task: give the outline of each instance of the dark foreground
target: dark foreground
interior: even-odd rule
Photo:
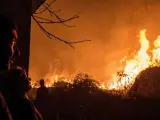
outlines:
[[[87,92],[87,91],[80,89],[73,89],[66,91],[63,89],[55,89],[55,88],[51,90],[49,95],[43,99],[39,100],[35,100],[34,102],[36,106],[39,110],[43,116],[45,120],[112,120],[117,119],[130,120],[143,120],[147,119],[152,120],[156,120],[160,119],[160,100],[151,100],[143,98],[131,99],[122,99],[121,97],[113,96],[109,95],[103,91],[100,90]]]

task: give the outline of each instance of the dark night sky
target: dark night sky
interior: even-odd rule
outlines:
[[[115,71],[117,67],[116,62],[118,61],[128,52],[139,47],[138,38],[138,32],[142,29],[146,28],[148,31],[148,36],[151,41],[155,39],[158,33],[160,33],[160,23],[159,25],[160,18],[158,13],[160,4],[159,4],[158,0],[148,0],[148,5],[146,10],[145,4],[145,0],[57,0],[57,2],[51,7],[55,10],[62,8],[62,11],[58,14],[65,18],[69,17],[78,12],[80,12],[80,18],[69,22],[69,24],[77,26],[74,28],[68,28],[62,25],[44,25],[47,29],[56,35],[66,40],[73,41],[77,40],[90,39],[93,41],[86,43],[82,43],[75,45],[76,49],[73,49],[68,46],[57,40],[51,40],[46,37],[40,30],[33,20],[32,22],[31,45],[30,68],[30,77],[35,80],[37,80],[46,75],[49,71],[49,65],[51,69],[57,73],[62,73],[68,75],[74,74],[80,72],[86,72],[92,75],[97,79],[101,80],[105,80],[107,76]],[[50,16],[47,12],[40,16]]]

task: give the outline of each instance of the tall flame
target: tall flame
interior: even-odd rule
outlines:
[[[134,55],[132,59],[128,60],[126,60],[126,65],[124,69],[123,74],[126,76],[121,77],[120,81],[116,80],[112,82],[114,83],[110,84],[109,89],[121,90],[134,84],[135,80],[135,79],[140,72],[151,66],[158,66],[158,63],[160,59],[160,36],[158,36],[156,40],[154,42],[154,49],[150,51],[152,51],[152,56],[149,56],[147,52],[150,50],[149,47],[149,41],[147,40],[146,33],[146,29],[141,31],[140,32],[140,40],[139,40],[141,47],[137,53],[138,54]]]
[[[113,78],[111,84],[107,85],[105,85],[105,83],[100,84],[99,88],[101,89],[118,90],[123,90],[133,85],[135,81],[135,79],[139,73],[147,68],[151,67],[152,66],[159,66],[160,58],[160,36],[158,36],[156,40],[155,40],[153,44],[154,48],[152,49],[150,49],[150,46],[149,41],[146,36],[146,29],[142,30],[141,30],[139,34],[140,34],[140,38],[139,40],[141,47],[135,55],[134,53],[132,59],[127,59],[126,55],[120,62],[125,62],[125,66],[123,69],[123,74],[120,78],[120,80],[117,76],[117,74],[113,74]],[[50,73],[46,76],[45,80],[46,82],[46,86],[49,87],[53,86],[54,83],[58,81],[61,76]],[[68,79],[64,78],[63,81],[71,83],[73,82],[71,78]],[[152,54],[152,56],[151,57],[148,53],[150,50]],[[34,84],[33,86],[35,87]]]

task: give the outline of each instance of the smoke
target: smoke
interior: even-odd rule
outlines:
[[[119,60],[125,55],[129,52],[139,47],[138,38],[138,32],[142,29],[147,28],[151,35],[152,36],[147,36],[154,40],[158,33],[159,27],[160,26],[159,22],[160,18],[158,14],[160,2],[156,0],[149,1],[146,7],[145,0],[66,0],[59,0],[52,6],[54,10],[56,10],[62,7],[62,11],[58,14],[65,18],[69,17],[78,12],[80,12],[80,18],[69,22],[69,24],[77,26],[74,28],[69,28],[62,25],[45,25],[45,28],[56,35],[66,40],[73,41],[87,39],[93,40],[91,42],[81,43],[75,45],[75,49],[71,48],[65,44],[57,40],[53,39],[48,39],[40,30],[34,21],[32,19],[31,43],[30,66],[29,71],[30,77],[34,80],[38,80],[45,77],[49,72],[54,72],[57,74],[62,74],[70,76],[80,72],[84,72],[94,76],[94,78],[100,81],[108,80],[108,78],[112,73],[116,73]],[[46,12],[41,16],[48,16],[50,15]]]

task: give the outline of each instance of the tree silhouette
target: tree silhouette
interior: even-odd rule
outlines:
[[[73,85],[71,85],[73,84],[62,79],[66,79],[64,78],[58,78],[60,79],[56,82],[54,82],[54,86],[56,89],[69,90],[71,89]]]
[[[74,79],[73,86],[73,88],[80,89],[85,90],[83,91],[91,92],[95,90],[100,89],[98,88],[99,84],[99,83],[92,78],[92,76],[88,76],[90,75],[83,73],[78,74]]]

